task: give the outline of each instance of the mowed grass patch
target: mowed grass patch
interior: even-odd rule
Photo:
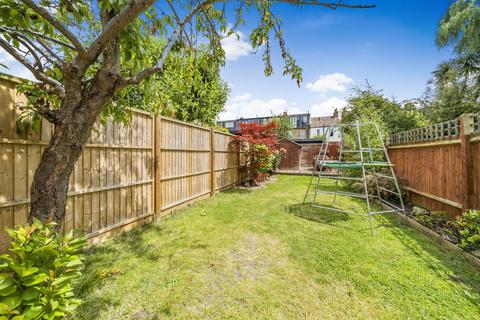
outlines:
[[[480,316],[480,273],[468,264],[461,255],[446,251],[393,216],[378,216],[374,218],[375,236],[370,236],[368,219],[325,211],[301,204],[309,177],[280,176],[277,182],[256,190],[234,189],[198,203],[177,213],[171,218],[144,226],[88,250],[86,276],[78,291],[85,301],[74,317],[81,319],[338,319],[474,319]],[[362,200],[339,197],[335,205],[354,210],[366,210]],[[326,204],[332,202],[329,196],[324,198]]]

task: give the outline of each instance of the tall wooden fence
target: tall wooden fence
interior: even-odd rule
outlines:
[[[467,114],[457,119],[392,135],[388,140],[388,151],[395,170],[408,193],[411,202],[432,210],[440,210],[448,212],[451,217],[458,215],[464,210],[471,208],[480,208],[480,114]]]
[[[233,185],[239,180],[240,157],[231,135],[164,117],[153,117],[148,113],[137,110],[132,115],[131,125],[127,126],[109,120],[105,125],[97,123],[89,141],[70,178],[66,214],[61,230],[81,229],[95,241],[154,218],[163,216],[172,210],[197,200],[210,196],[215,192]],[[29,206],[30,187],[42,153],[49,141],[54,129],[48,122],[42,121],[39,128],[20,130],[16,122],[20,113],[17,104],[25,99],[15,93],[16,78],[0,78],[0,248],[9,244],[4,229],[26,222]]]

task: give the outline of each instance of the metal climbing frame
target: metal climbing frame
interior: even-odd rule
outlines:
[[[312,207],[368,217],[372,237],[373,231],[372,215],[397,212],[405,213],[401,192],[380,131],[375,122],[357,122],[349,124],[336,124],[328,128],[315,162],[314,168],[303,203],[310,203]],[[338,196],[347,196],[365,199],[368,212],[358,212],[334,206]],[[356,181],[363,184],[363,193],[350,191],[341,190],[339,182],[343,180]],[[340,134],[339,154],[337,159],[329,158],[328,149],[336,132]],[[375,201],[388,205],[391,209],[373,211],[371,203]],[[400,206],[393,203],[382,197],[382,192],[391,194],[399,200]],[[379,180],[393,180],[394,190],[380,186]],[[326,205],[322,195],[333,196],[332,205]],[[374,190],[370,193],[367,176],[374,180]],[[333,185],[333,190],[326,190],[326,185]]]

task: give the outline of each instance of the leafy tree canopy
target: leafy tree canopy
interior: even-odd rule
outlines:
[[[480,111],[480,2],[476,0],[457,0],[450,6],[439,24],[436,41],[438,48],[454,45],[457,56],[438,65],[423,97],[419,100],[424,107],[425,114],[433,121],[437,122],[449,120],[457,117],[464,113]]]
[[[423,114],[412,104],[406,104],[402,107],[399,103],[393,100],[386,98],[381,91],[376,90],[368,84],[366,88],[354,88],[352,94],[348,100],[348,105],[342,113],[342,123],[350,123],[357,120],[362,121],[375,121],[383,131],[382,134],[390,134],[426,125],[429,123]]]
[[[173,55],[166,61],[164,69],[140,86],[128,87],[119,94],[123,102],[130,106],[172,117],[181,120],[209,126],[214,126],[219,113],[223,111],[229,92],[229,88],[226,82],[221,79],[220,74],[221,65],[212,55],[207,46],[203,46],[188,54],[179,54]]]
[[[287,114],[283,114],[273,117],[273,118],[272,122],[276,123],[276,134],[278,139],[282,139],[283,138],[288,139],[292,138],[293,134],[292,129],[293,131],[293,127],[291,123],[290,119]]]

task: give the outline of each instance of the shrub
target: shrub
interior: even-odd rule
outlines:
[[[435,231],[439,232],[446,226],[447,222],[447,217],[445,212],[441,211],[430,211],[432,212],[424,211],[419,211],[413,218],[422,224],[431,229]]]
[[[458,217],[454,220],[447,223],[447,227],[453,235],[459,238],[459,246],[463,249],[468,251],[472,251],[480,249],[480,210],[466,210],[462,215]]]
[[[27,224],[16,229],[7,229],[8,233],[13,240],[9,253],[0,256],[0,319],[56,319],[63,318],[74,310],[81,301],[74,297],[73,286],[80,278],[83,258],[79,254],[85,242],[84,237],[76,237],[72,231],[63,236],[53,231],[54,223],[43,225],[38,219],[31,224]]]
[[[277,127],[277,125],[274,121],[266,124],[248,123],[240,123],[240,134],[235,140],[241,144],[242,151],[246,153],[246,160],[247,174],[250,181],[255,185],[258,174],[261,173],[267,173],[272,170],[273,152],[276,148],[277,140],[275,131]]]

